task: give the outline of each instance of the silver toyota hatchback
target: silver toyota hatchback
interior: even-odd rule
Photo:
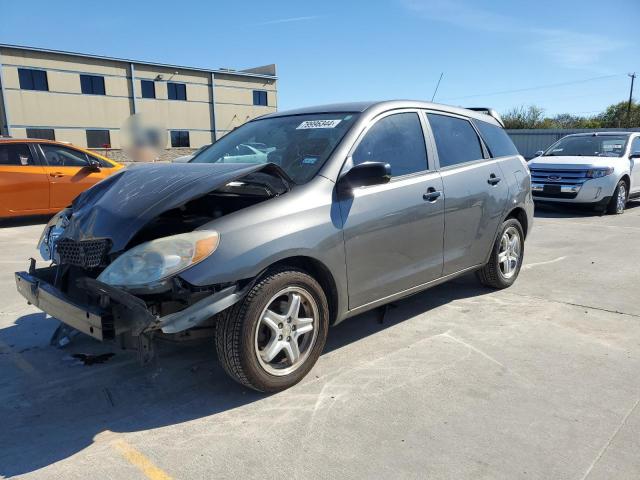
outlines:
[[[122,345],[136,345],[143,359],[151,358],[155,339],[168,336],[178,340],[212,332],[221,364],[235,380],[256,390],[274,392],[293,386],[310,371],[322,351],[330,325],[474,270],[484,285],[502,289],[514,283],[522,265],[525,239],[532,226],[533,205],[529,171],[495,114],[415,101],[335,104],[272,114],[247,123],[201,151],[187,164],[137,165],[115,174],[84,193],[48,223],[39,245],[43,258],[53,263],[40,269],[33,260],[28,271],[16,273],[17,288],[27,300],[67,325],[103,341],[120,340]]]

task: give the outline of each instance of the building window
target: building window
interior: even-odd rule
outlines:
[[[82,94],[105,95],[105,88],[104,77],[100,76],[92,75],[82,75],[81,73],[80,77],[81,87]]]
[[[254,90],[253,93],[253,105],[266,106],[268,105],[267,98],[267,92],[265,91]]]
[[[142,98],[150,98],[154,99],[156,98],[155,87],[155,83],[154,81],[146,80],[141,80],[141,94]]]
[[[171,147],[190,147],[189,131],[179,130],[171,131]]]
[[[110,148],[111,144],[110,139],[110,134],[109,130],[86,130],[87,144],[88,148]]]
[[[168,99],[173,100],[180,100],[187,101],[186,90],[186,84],[168,82],[167,85],[168,95]]]
[[[46,129],[26,128],[27,138],[39,139],[50,140],[55,140],[55,136],[54,129]]]
[[[20,68],[18,69],[20,88],[24,90],[30,90],[47,91],[49,90],[48,85],[47,72],[42,70],[26,69]]]

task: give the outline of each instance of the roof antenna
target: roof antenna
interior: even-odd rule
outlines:
[[[444,72],[441,72],[441,74],[438,81],[432,97],[431,100],[431,102],[433,102],[435,98],[437,92],[441,81],[443,77]]]

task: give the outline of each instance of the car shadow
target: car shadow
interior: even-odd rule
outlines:
[[[70,457],[94,443],[105,432],[135,432],[164,427],[207,417],[265,399],[267,395],[242,387],[227,376],[216,359],[211,340],[194,346],[159,344],[159,359],[152,365],[140,366],[134,353],[117,349],[114,345],[102,344],[82,335],[77,336],[65,350],[49,346],[48,339],[58,323],[41,313],[32,313],[18,318],[14,325],[0,330],[0,377],[5,380],[0,386],[0,416],[3,426],[0,432],[0,476],[9,477],[29,473]],[[381,322],[376,311],[360,314],[330,329],[324,353],[332,352],[372,335],[381,334],[387,329],[454,300],[488,294],[491,290],[481,287],[472,276],[468,275],[395,303]],[[97,354],[116,353],[103,363],[87,365],[71,356],[78,353]],[[315,381],[310,374],[304,382]]]
[[[536,203],[534,216],[537,218],[578,218],[599,217],[607,215],[606,213],[600,212],[591,207],[587,207],[579,205],[569,204],[559,205],[561,204],[541,203]],[[631,211],[640,207],[640,199],[635,199],[627,201],[626,210]]]
[[[33,215],[35,216],[16,217],[0,219],[0,228],[27,226],[43,224],[46,224],[53,215]]]

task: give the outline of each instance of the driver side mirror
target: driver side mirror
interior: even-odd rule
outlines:
[[[391,168],[388,163],[378,162],[365,162],[355,166],[339,178],[338,182],[338,186],[342,189],[346,190],[364,186],[370,186],[388,183],[391,178]]]
[[[633,151],[629,156],[630,159],[640,158],[640,151]]]
[[[93,172],[97,172],[100,171],[101,167],[101,164],[96,160],[91,158],[90,157],[88,166],[86,168]]]

